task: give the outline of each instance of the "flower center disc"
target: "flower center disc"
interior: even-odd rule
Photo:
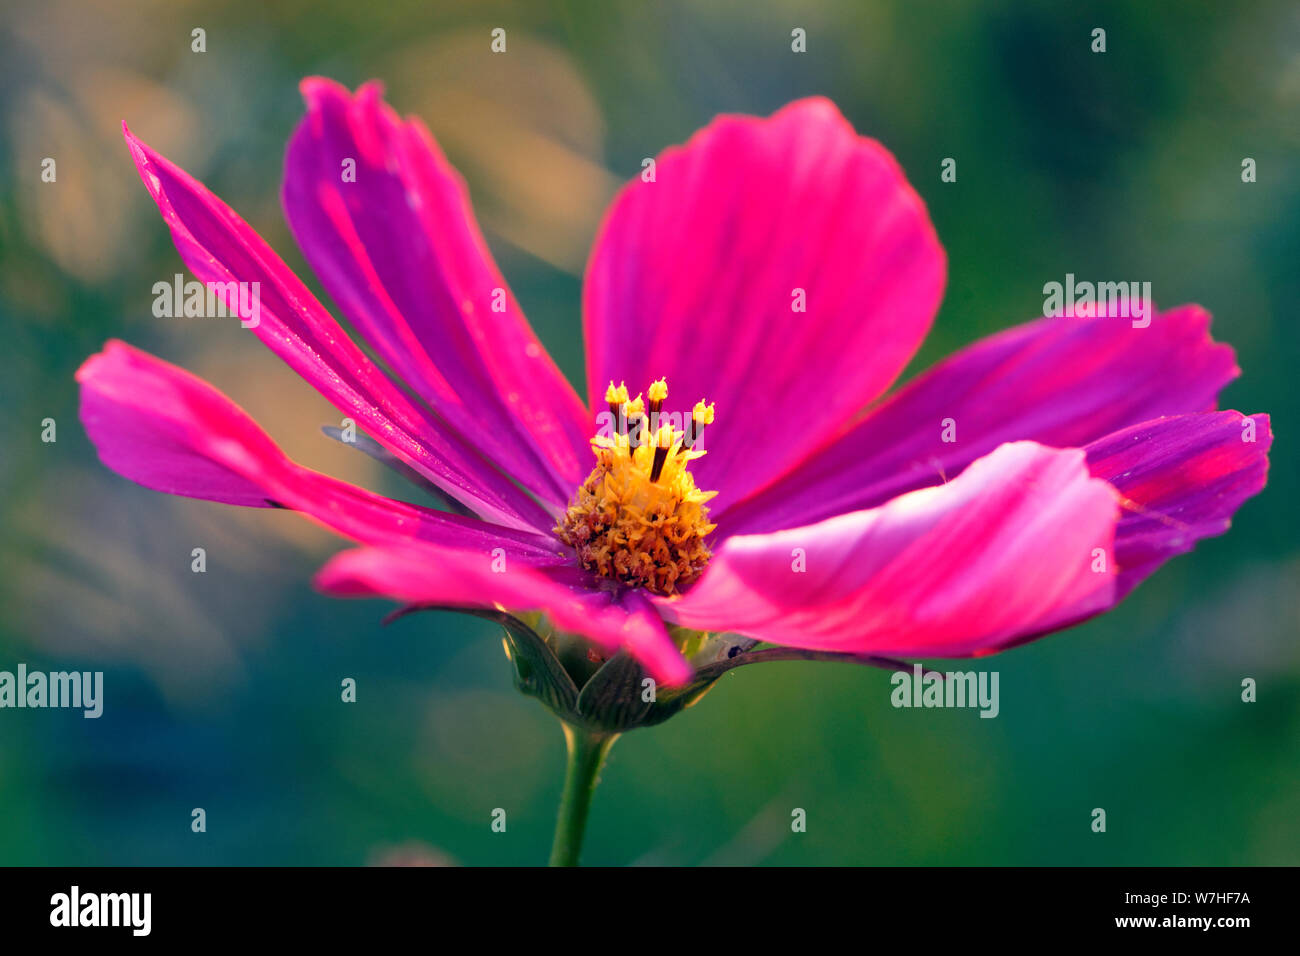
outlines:
[[[630,401],[625,385],[609,386],[606,396],[610,414],[591,443],[598,461],[555,529],[562,540],[574,548],[581,564],[595,573],[660,594],[671,595],[694,580],[703,570],[712,554],[702,540],[713,530],[705,503],[717,493],[699,491],[689,470],[690,462],[706,454],[695,447],[705,426],[713,422],[713,406],[698,402],[689,417],[661,412],[668,391],[663,378],[648,387],[648,403],[639,395]]]

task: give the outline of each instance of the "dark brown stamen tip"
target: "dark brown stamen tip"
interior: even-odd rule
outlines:
[[[660,445],[656,447],[654,457],[650,478],[650,482],[653,483],[657,481],[661,474],[669,453],[671,447]]]
[[[629,444],[629,451],[630,457],[641,444],[640,438],[643,420],[643,416],[631,416],[627,419]]]
[[[615,428],[618,435],[623,435],[627,434],[630,421],[626,413],[626,404],[622,403],[610,403],[610,410],[613,416]]]
[[[703,432],[705,426],[693,418],[687,425],[686,431],[682,438],[681,442],[680,451],[683,453],[692,449]]]

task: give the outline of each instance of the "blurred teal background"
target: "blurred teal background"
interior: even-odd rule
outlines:
[[[597,793],[584,861],[594,864],[1294,864],[1300,861],[1300,673],[1295,422],[1300,253],[1300,10],[1294,2],[1053,4],[999,2],[637,3],[80,2],[7,0],[0,18],[0,527],[0,669],[104,669],[107,704],[99,721],[72,711],[0,710],[0,864],[358,864],[395,858],[509,865],[545,862],[561,780],[564,743],[554,718],[512,689],[498,634],[489,623],[441,613],[379,626],[387,603],[334,601],[311,591],[311,574],[344,543],[291,514],[236,509],[150,493],[101,468],[77,421],[74,370],[109,337],[120,337],[207,377],[250,411],[297,460],[394,495],[411,491],[318,433],[335,411],[234,323],[153,319],[151,286],[182,266],[120,140],[120,120],[227,199],[306,278],[278,209],[282,149],[301,112],[298,78],[320,72],[350,85],[380,77],[399,111],[422,115],[467,180],[491,246],[536,329],[573,380],[582,379],[579,301],[582,266],[604,203],[641,162],[726,111],[766,113],[803,94],[830,95],[860,131],[887,144],[927,203],[951,262],[947,296],[930,339],[908,374],[977,337],[1040,314],[1043,282],[1077,276],[1150,280],[1162,306],[1195,301],[1213,311],[1215,336],[1235,346],[1245,375],[1224,394],[1224,407],[1273,413],[1276,438],[1269,488],[1241,510],[1232,532],[1171,563],[1112,615],[985,662],[1001,672],[1001,715],[891,709],[887,672],[794,662],[738,670],[686,715],[618,742]],[[489,30],[507,29],[508,55],[489,55]],[[44,156],[58,158],[58,184],[39,182]],[[191,548],[207,548],[207,574],[190,573]],[[358,702],[339,703],[342,678],[357,678]],[[940,183],[940,161],[958,159],[958,183]],[[808,53],[790,53],[792,28],[807,29]],[[791,808],[807,810],[807,833],[790,834]],[[1242,678],[1258,680],[1258,703],[1240,702]],[[1090,53],[1090,30],[1107,29],[1107,53]],[[1108,832],[1090,832],[1091,808],[1107,809]],[[1258,183],[1241,183],[1242,158],[1258,161]],[[57,419],[58,443],[39,441],[44,417]],[[207,833],[190,832],[193,807],[207,810]],[[207,53],[190,52],[193,28],[207,30]],[[507,833],[490,830],[495,807],[507,809]]]

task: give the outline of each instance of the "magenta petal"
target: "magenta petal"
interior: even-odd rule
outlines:
[[[654,182],[635,181],[624,189],[611,208],[592,252],[584,293],[591,407],[602,407],[605,385],[625,380],[633,394],[666,375],[670,391],[665,411],[689,409],[700,398],[716,401],[717,423],[705,433],[706,456],[693,466],[700,487],[719,491],[718,511],[773,480],[833,435],[892,382],[921,343],[939,303],[945,278],[945,258],[925,209],[894,159],[878,142],[857,136],[832,103],[820,98],[798,101],[768,118],[721,116],[687,143],[658,156]],[[805,294],[806,311],[794,311],[796,290]]]
[[[758,533],[814,522],[835,514],[873,507],[901,493],[953,478],[968,464],[1004,442],[1023,439],[1057,447],[1080,447],[1117,429],[1162,416],[1213,409],[1219,391],[1239,373],[1232,349],[1209,338],[1209,313],[1190,304],[1159,314],[1144,329],[1121,317],[1043,319],[1018,326],[979,341],[919,375],[852,429],[779,482],[717,518],[721,534]]]
[[[841,515],[811,526],[758,535],[734,536],[724,541],[700,581],[680,600],[658,602],[666,617],[692,629],[733,631],[787,646],[891,656],[961,656],[991,652],[1025,634],[1042,632],[1107,607],[1113,600],[1115,576],[1111,552],[1118,509],[1116,490],[1089,475],[1082,450],[1052,450],[1028,441],[1004,445],[977,461],[949,484],[908,493],[875,509]]]
[[[142,178],[169,228],[180,256],[200,283],[218,283],[229,310],[237,306],[224,289],[226,282],[258,283],[260,307],[251,331],[324,396],[385,447],[478,514],[517,528],[547,529],[554,521],[539,505],[488,464],[462,438],[417,409],[340,328],[336,322],[254,230],[198,182],[133,136],[124,126],[124,134]]]
[[[1122,516],[1116,531],[1115,551],[1119,572],[1117,599],[1121,598],[1168,559],[1191,549],[1199,539],[1225,533],[1237,508],[1265,487],[1272,436],[1268,415],[1245,416],[1233,410],[1155,420],[1118,431],[1085,448],[1091,473],[1110,482],[1121,493]]]
[[[102,352],[87,359],[76,375],[81,387],[81,419],[104,464],[140,485],[168,493],[247,506],[279,505],[297,510],[337,533],[368,544],[392,544],[414,540],[483,550],[502,548],[508,556],[536,565],[566,562],[553,538],[493,525],[388,499],[297,465],[289,459],[243,410],[206,382],[181,369],[120,342],[110,341]]]
[[[562,505],[588,472],[593,459],[588,445],[593,426],[579,398],[536,338],[496,267],[475,222],[465,185],[419,120],[402,121],[382,99],[379,84],[365,84],[354,97],[341,85],[319,77],[301,83],[309,111],[291,140],[286,156],[283,198],[287,218],[309,263],[359,332],[374,346],[382,358],[461,434],[473,435],[487,454],[538,495]]]
[[[411,546],[352,550],[336,556],[319,572],[315,584],[326,593],[349,596],[384,596],[408,603],[427,603],[457,607],[497,607],[512,611],[544,611],[559,629],[587,637],[611,650],[625,648],[635,656],[658,682],[679,685],[693,672],[670,639],[659,616],[644,598],[634,593],[590,589],[590,582],[566,569],[557,569],[555,575],[516,563],[495,561],[489,553]]]
[[[109,340],[102,351],[86,359],[75,375],[80,388],[80,418],[103,463],[109,468],[150,489],[194,498],[253,507],[271,507],[265,488],[244,476],[258,462],[279,456],[279,449],[238,407],[190,374],[117,340]],[[237,460],[236,468],[225,463]]]

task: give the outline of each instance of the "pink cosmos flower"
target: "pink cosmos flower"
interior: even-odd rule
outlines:
[[[247,223],[190,176],[126,131],[129,149],[186,265],[202,283],[259,283],[261,312],[253,332],[372,439],[374,452],[457,505],[458,514],[392,500],[294,464],[236,404],[190,373],[115,341],[80,368],[83,424],[107,466],[151,489],[235,505],[291,508],[364,546],[335,556],[317,577],[325,592],[516,615],[540,611],[556,630],[632,656],[666,686],[692,677],[684,629],[863,659],[985,655],[1109,610],[1164,561],[1225,530],[1235,509],[1264,486],[1271,435],[1267,416],[1215,410],[1218,392],[1239,373],[1232,350],[1208,337],[1209,314],[1192,304],[1160,313],[1144,328],[1112,315],[1040,319],[979,341],[882,398],[923,340],[940,302],[947,266],[925,208],[888,151],[855,132],[827,99],[799,100],[766,119],[727,115],[657,158],[653,179],[626,185],[606,215],[589,262],[584,293],[588,401],[579,397],[538,342],[487,251],[462,182],[419,120],[400,120],[371,83],[354,94],[324,78],[302,83],[309,111],[288,145],[282,202],[306,261],[382,365],[371,359]]]

